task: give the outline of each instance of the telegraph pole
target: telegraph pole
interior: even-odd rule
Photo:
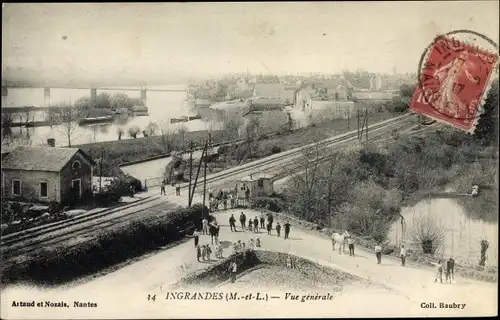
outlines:
[[[367,143],[368,141],[368,111],[369,110],[365,109],[365,122],[366,126],[365,131],[366,129],[365,135]]]
[[[193,151],[192,144],[193,144],[191,140],[189,144],[190,151],[189,174],[189,184],[188,203],[188,207],[191,207],[191,200],[192,178],[192,155]]]
[[[347,128],[349,132],[350,129],[350,107],[348,106],[347,117],[348,122],[347,124]]]
[[[360,116],[359,107],[357,110],[357,136],[359,140],[360,138]]]
[[[199,162],[195,179],[194,183],[190,197],[190,206],[191,206],[195,191],[198,180],[199,175],[201,167],[202,162],[204,157],[206,157],[207,153],[207,151],[206,144],[203,150],[201,157]]]
[[[204,210],[205,206],[206,198],[206,183],[207,165],[207,158],[205,158],[204,161],[204,175],[203,192],[203,210]],[[210,143],[210,139],[207,143],[207,154],[208,152],[208,143]],[[203,215],[206,213],[203,211]]]
[[[101,147],[101,154],[99,163],[100,171],[99,188],[99,192],[101,192],[102,188],[102,166],[104,153],[104,149],[105,148]]]

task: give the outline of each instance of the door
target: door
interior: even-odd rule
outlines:
[[[72,185],[73,191],[76,197],[80,198],[81,196],[81,179],[74,179],[76,180],[72,180]]]

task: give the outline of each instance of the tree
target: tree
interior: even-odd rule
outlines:
[[[186,144],[185,138],[186,140],[186,134],[188,131],[187,127],[185,125],[181,125],[177,131],[181,138],[181,143],[180,141],[181,147],[181,149],[184,149],[186,147],[185,142]]]
[[[169,153],[173,143],[173,131],[168,122],[164,121],[163,121],[161,122],[160,123],[159,130],[160,132],[162,145],[165,153]]]
[[[61,104],[54,107],[54,113],[55,111],[60,122],[59,130],[67,137],[68,146],[71,147],[72,138],[78,126],[78,121],[81,117],[79,110],[73,106],[66,104]]]
[[[417,87],[417,85],[415,84],[407,85],[409,84],[402,84],[400,87],[400,97],[403,97],[412,98],[415,91]]]
[[[146,127],[144,131],[147,137],[148,136],[154,136],[159,128],[157,124],[156,123],[151,121]]]
[[[133,106],[132,102],[128,96],[124,93],[115,93],[114,95],[110,97],[110,106],[112,110],[117,110],[121,108],[125,108],[129,109]]]
[[[437,218],[430,213],[423,213],[419,214],[413,214],[410,222],[407,226],[407,232],[408,240],[413,243],[420,246],[425,254],[433,254],[439,251],[443,246],[446,234],[446,228]]]
[[[258,148],[258,142],[256,139],[260,126],[260,122],[258,118],[253,116],[248,119],[244,128],[244,137],[248,150],[248,154],[250,158],[251,158],[253,154],[252,151]]]
[[[290,182],[288,184],[287,190],[291,190],[288,195],[293,200],[292,207],[295,212],[300,213],[302,218],[314,220],[316,217],[318,200],[321,196],[318,191],[318,177],[319,171],[318,169],[320,157],[320,147],[317,142],[313,145],[304,149],[300,158],[296,162],[297,164],[284,169],[289,175],[293,175]]]
[[[121,127],[119,127],[117,128],[118,140],[121,140],[124,133],[124,129]]]
[[[128,132],[129,136],[135,139],[137,138],[137,136],[141,130],[140,129],[139,127],[135,126],[128,128]]]
[[[492,83],[491,88],[487,94],[484,106],[484,111],[479,120],[476,128],[474,137],[479,141],[485,145],[489,145],[499,142],[497,141],[498,131],[498,120],[499,82],[497,77]]]
[[[101,109],[107,109],[111,108],[111,98],[109,94],[105,92],[101,92],[103,93],[99,93],[96,98],[96,108]]]

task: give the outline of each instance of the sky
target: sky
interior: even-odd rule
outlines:
[[[3,4],[2,35],[2,67],[9,69],[9,75],[17,70],[29,70],[32,77],[45,78],[89,78],[140,77],[144,78],[198,76],[236,72],[294,74],[301,72],[315,72],[334,73],[347,69],[351,70],[360,69],[376,72],[416,72],[420,55],[436,35],[458,29],[468,29],[484,34],[498,43],[499,33],[499,11],[497,1],[480,1],[458,2],[386,2],[230,3],[143,3]]]

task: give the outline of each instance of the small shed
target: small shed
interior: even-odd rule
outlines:
[[[273,192],[273,184],[272,177],[267,175],[251,175],[242,178],[236,182],[236,194],[238,198],[245,198],[246,196],[247,188],[250,192],[249,195],[252,199],[252,197],[257,197],[270,196]]]

